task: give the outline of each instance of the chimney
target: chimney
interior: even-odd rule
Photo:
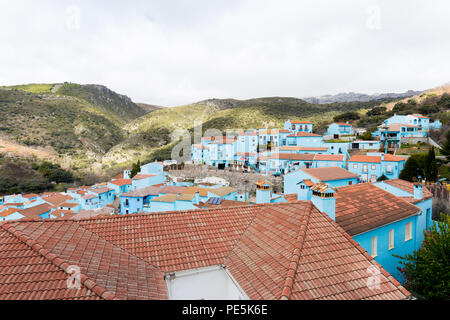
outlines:
[[[326,183],[321,182],[316,184],[311,188],[312,192],[312,199],[311,197],[312,202],[316,207],[318,209],[322,212],[326,213],[329,217],[335,221],[336,201],[334,194],[335,194],[335,191],[329,187]]]
[[[195,196],[193,200],[194,203],[198,205],[200,202],[200,195],[198,191],[196,193],[195,191]]]
[[[423,186],[420,184],[416,183],[415,185],[414,183],[414,199],[419,200],[423,198]]]
[[[313,184],[311,180],[303,180],[297,185],[299,185],[298,198],[299,201],[311,201],[312,194],[311,187]]]
[[[256,189],[256,203],[259,204],[267,204],[271,203],[272,195],[272,185],[271,183],[264,180],[260,180],[256,182],[255,181]]]

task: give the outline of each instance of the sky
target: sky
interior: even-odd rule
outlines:
[[[135,0],[124,1],[0,0],[0,85],[71,82],[83,84],[102,84],[119,93],[127,95],[137,102],[166,106],[182,105],[211,98],[230,98],[243,99],[274,96],[306,97],[345,92],[379,93],[429,89],[448,83],[450,78],[450,0],[421,1],[413,0],[316,0],[312,1],[294,0],[167,0],[163,1]]]

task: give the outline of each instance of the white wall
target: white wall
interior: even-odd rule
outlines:
[[[175,279],[170,280],[166,280],[170,300],[243,300],[248,298],[242,290],[225,270],[219,266],[200,269],[177,273]]]

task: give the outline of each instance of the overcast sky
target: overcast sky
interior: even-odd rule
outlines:
[[[120,93],[130,96],[134,101],[169,106],[185,104],[209,98],[247,98],[269,96],[302,97],[353,91],[366,93],[397,92],[432,88],[450,82],[450,1],[378,0],[282,1],[249,0],[107,1],[48,1],[0,0],[0,85],[65,82],[103,84]]]

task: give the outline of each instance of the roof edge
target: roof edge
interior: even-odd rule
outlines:
[[[70,271],[70,265],[56,255],[50,251],[46,249],[40,244],[36,241],[15,228],[15,227],[8,223],[4,223],[6,224],[1,225],[1,228],[15,237],[41,256],[48,260],[63,271],[70,276],[74,273]],[[81,273],[80,276],[80,283],[85,287],[103,299],[108,300],[116,300],[115,294],[108,291],[104,288],[100,286],[94,281],[87,277],[85,274]]]

